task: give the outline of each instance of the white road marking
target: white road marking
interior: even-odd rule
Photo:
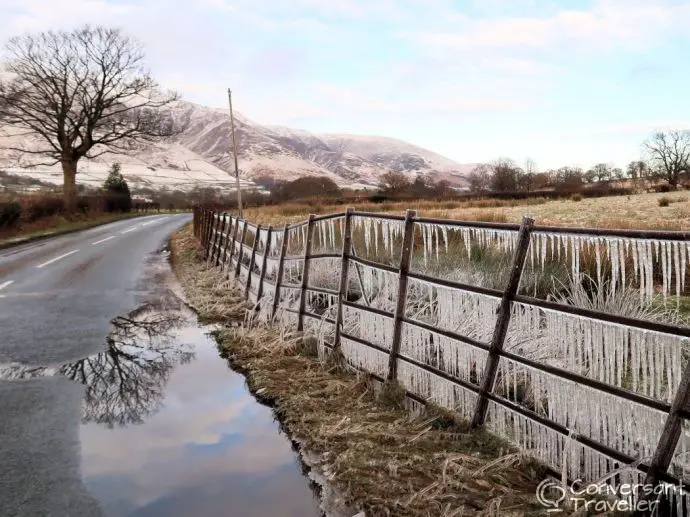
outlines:
[[[7,287],[13,283],[15,282],[11,280],[9,281],[7,281],[1,284],[0,285],[0,290],[1,290]]]
[[[125,234],[135,230],[139,228],[139,226],[135,226],[128,229],[121,232],[119,233],[124,234]]]
[[[79,250],[77,249],[52,259],[44,263],[37,266],[35,267],[39,269],[54,263],[64,258],[73,254],[77,253]]]
[[[162,221],[168,218],[170,216],[161,216],[163,217],[158,217],[154,219],[142,224],[142,226],[146,226],[148,225],[157,223]]]
[[[105,238],[98,241],[92,243],[93,245],[97,245],[112,239],[116,238],[116,236],[111,236],[106,238]]]

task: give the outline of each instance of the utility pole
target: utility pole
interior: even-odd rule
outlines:
[[[238,164],[237,147],[236,142],[232,101],[231,89],[228,87],[228,94],[230,115],[231,129],[232,141],[234,160],[234,165],[236,181],[238,212],[239,218],[243,218],[242,200],[240,182]]]

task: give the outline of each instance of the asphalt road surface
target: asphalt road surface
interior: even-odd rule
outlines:
[[[79,423],[83,387],[63,377],[47,376],[17,380],[2,379],[2,372],[16,368],[50,367],[62,365],[103,351],[113,318],[137,308],[146,293],[141,278],[147,257],[162,247],[173,231],[192,219],[188,213],[145,217],[116,222],[84,231],[0,251],[0,516],[99,516],[102,512],[81,481],[79,455]]]

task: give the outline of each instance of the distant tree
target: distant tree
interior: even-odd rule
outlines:
[[[441,197],[448,196],[453,194],[453,190],[449,181],[445,180],[441,180],[431,185],[432,192],[434,197]]]
[[[37,136],[41,146],[32,150],[24,146],[5,148],[18,153],[34,155],[45,165],[61,164],[63,174],[63,194],[67,210],[76,210],[76,178],[78,162],[83,158],[94,158],[108,152],[125,153],[144,143],[173,135],[178,131],[170,116],[161,109],[178,99],[173,92],[162,93],[143,65],[142,47],[139,43],[122,35],[119,30],[87,26],[68,32],[45,32],[14,37],[7,43],[5,67],[11,78],[0,82],[0,122],[19,129],[25,134]]]
[[[488,164],[479,164],[473,168],[471,172],[467,176],[468,185],[471,192],[477,194],[486,192],[490,189],[491,183],[491,170]]]
[[[679,184],[682,174],[690,172],[690,131],[672,131],[667,133],[661,132],[657,132],[648,140],[644,143],[644,147],[648,155],[649,161],[658,176],[675,188]]]
[[[649,165],[643,160],[639,160],[635,161],[632,161],[628,164],[627,169],[627,176],[633,180],[638,180],[646,178],[650,175],[651,171]]]
[[[611,175],[613,180],[619,181],[623,181],[626,177],[626,173],[622,168],[614,167],[611,171]]]
[[[519,179],[519,185],[520,190],[531,191],[534,187],[534,182],[535,176],[538,172],[538,168],[536,162],[531,158],[526,158],[523,170],[524,171],[523,175]]]
[[[627,176],[632,180],[633,184],[636,188],[640,188],[644,183],[646,181],[650,179],[652,175],[652,169],[646,161],[642,160],[635,160],[637,161],[632,161],[628,164],[626,172]]]
[[[284,183],[275,187],[272,193],[279,201],[290,200],[314,198],[337,197],[341,195],[341,190],[334,181],[327,177],[323,176],[317,176],[315,177],[302,177],[292,181]]]
[[[501,158],[491,164],[491,190],[495,192],[514,192],[518,190],[519,181],[523,171],[512,160],[505,158]]]
[[[105,181],[103,187],[107,194],[106,209],[111,212],[119,211],[122,212],[129,212],[132,207],[132,200],[129,187],[121,172],[121,165],[118,163],[113,163],[109,170],[108,176]]]
[[[577,190],[582,186],[584,173],[581,168],[577,167],[564,166],[553,172],[554,188],[560,191],[566,191]]]
[[[541,172],[534,174],[532,181],[532,185],[533,189],[537,190],[547,188],[553,184],[552,179],[548,172]]]
[[[379,180],[379,190],[387,194],[400,193],[409,188],[411,184],[408,178],[402,172],[390,171],[382,175]]]
[[[612,180],[612,167],[608,164],[604,163],[600,163],[595,165],[588,171],[584,174],[583,179],[589,183],[596,182],[608,182]]]

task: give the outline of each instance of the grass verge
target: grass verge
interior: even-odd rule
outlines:
[[[50,237],[86,229],[119,220],[152,214],[138,213],[128,213],[124,214],[110,213],[104,213],[91,216],[79,215],[50,217],[25,225],[17,230],[0,232],[0,248],[11,246],[46,237]]]
[[[242,297],[216,269],[208,267],[201,258],[201,251],[187,226],[174,235],[171,242],[172,262],[190,303],[197,310],[202,321],[225,325],[213,333],[221,353],[233,367],[246,375],[248,386],[258,399],[272,406],[287,433],[320,461],[319,468],[350,505],[365,511],[367,517],[384,516],[429,516],[433,517],[539,515],[545,510],[535,502],[535,488],[543,476],[539,466],[496,437],[481,431],[474,431],[445,411],[432,407],[415,416],[402,407],[399,391],[392,387],[378,391],[369,377],[352,375],[337,361],[324,362],[315,357],[308,341],[277,326],[241,325],[248,305]]]

